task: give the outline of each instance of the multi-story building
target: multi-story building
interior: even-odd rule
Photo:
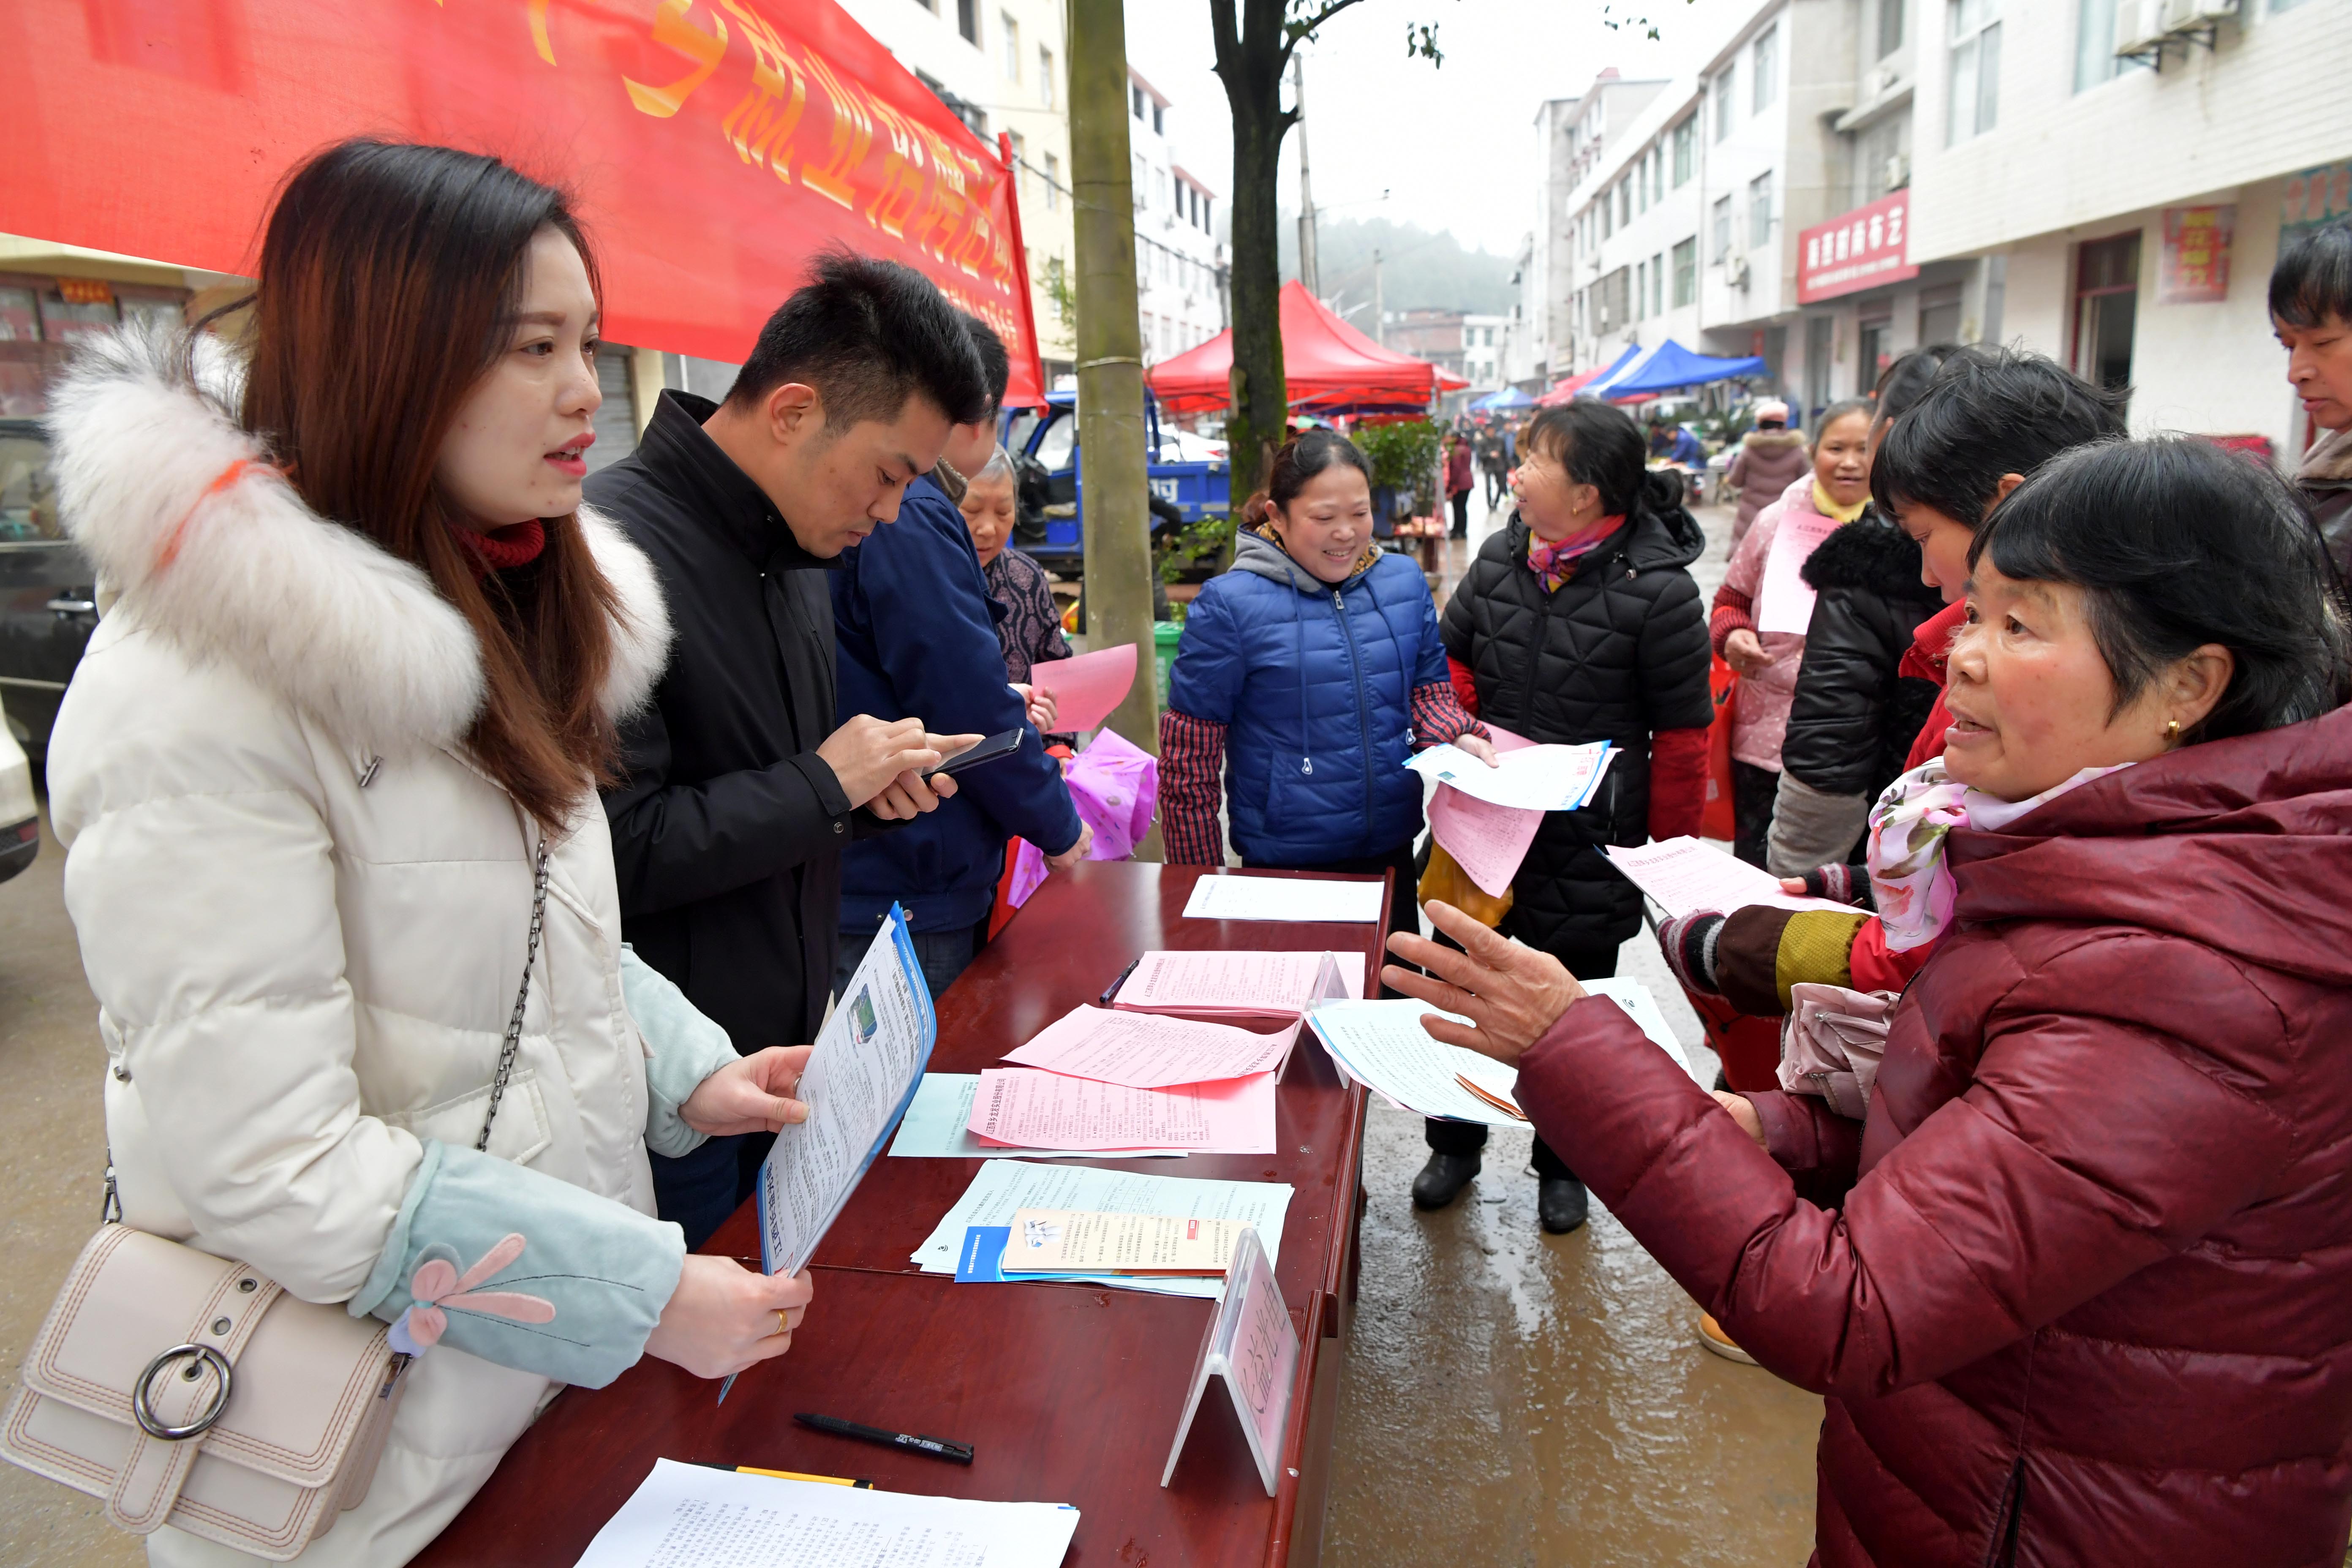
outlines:
[[[1178,162],[1171,139],[1172,103],[1130,66],[1129,73],[1129,138],[1134,193],[1139,299],[1146,364],[1179,355],[1214,336],[1227,325],[1225,247],[1215,239],[1216,192]]]
[[[1503,371],[1506,340],[1511,318],[1506,315],[1472,313],[1462,316],[1461,361],[1460,373],[1470,384],[1469,392],[1472,397],[1501,388],[1506,379]]]
[[[1503,334],[1501,379],[1531,393],[1541,390],[1546,384],[1546,352],[1536,329],[1542,317],[1540,284],[1536,262],[1539,248],[1533,230],[1523,236],[1515,254],[1511,285],[1517,293]]]
[[[1075,253],[1063,7],[1055,0],[843,0],[844,9],[993,148],[1000,132],[1009,136],[1018,170],[1017,189],[1034,321],[1048,384],[1075,372]]]
[[[1433,363],[1448,374],[1465,378],[1465,327],[1471,318],[1462,311],[1435,308],[1418,308],[1388,311],[1379,340],[1388,349]],[[1480,321],[1492,321],[1494,318],[1480,317]]]
[[[1622,142],[1624,131],[1667,83],[1662,79],[1626,80],[1610,67],[1580,96],[1549,100],[1539,107],[1534,121],[1545,178],[1538,182],[1537,219],[1528,265],[1522,268],[1523,306],[1534,351],[1532,374],[1559,376],[1574,369],[1576,351],[1575,299],[1587,280],[1580,275],[1577,231],[1580,210],[1591,201],[1598,167]]]

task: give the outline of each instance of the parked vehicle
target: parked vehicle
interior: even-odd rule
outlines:
[[[78,547],[65,537],[58,518],[47,436],[37,420],[0,418],[0,687],[13,739],[37,762],[43,755],[59,702],[97,621],[95,572]]]
[[[37,858],[40,841],[40,825],[29,759],[7,727],[0,725],[0,881],[5,881],[25,869]]]
[[[1024,469],[1015,543],[1055,571],[1073,572],[1084,557],[1078,428],[1076,393],[1054,392],[1042,408],[1011,410],[1005,415],[1003,440]],[[1230,467],[1221,457],[1187,457],[1186,447],[1199,438],[1181,438],[1178,432],[1162,433],[1156,400],[1146,392],[1148,479],[1154,500],[1155,533],[1227,514],[1230,507]]]

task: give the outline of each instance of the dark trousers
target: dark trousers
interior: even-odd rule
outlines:
[[[1761,868],[1766,863],[1766,850],[1776,805],[1780,772],[1733,760],[1733,805],[1735,824],[1734,854],[1739,858]]]
[[[955,930],[910,932],[910,938],[934,1004],[976,956],[985,936],[986,921]],[[840,935],[840,952],[833,983],[835,996],[844,994],[859,964],[864,962],[877,932],[845,932]]]
[[[1470,493],[1467,489],[1453,493],[1450,497],[1453,513],[1452,536],[1457,538],[1466,538],[1467,520],[1467,510]]]
[[[1484,470],[1486,504],[1491,510],[1507,489],[1502,469],[1491,468]]]
[[[1424,1125],[1427,1144],[1435,1154],[1475,1155],[1486,1146],[1490,1129],[1480,1123],[1429,1119]],[[1580,981],[1611,978],[1616,974],[1618,949],[1611,947],[1593,949],[1554,949],[1550,952]],[[1539,1179],[1573,1179],[1573,1173],[1539,1135],[1533,1142],[1532,1163]]]
[[[1387,853],[1314,865],[1281,865],[1244,858],[1244,868],[1283,870],[1331,875],[1378,875],[1386,870],[1393,870],[1388,931],[1420,932],[1414,846],[1411,839]],[[1365,994],[1393,998],[1402,994],[1381,984],[1377,970],[1366,975]]]
[[[772,1132],[712,1137],[686,1155],[673,1158],[648,1152],[659,1218],[680,1225],[688,1251],[699,1247],[754,1190],[761,1166],[775,1138]]]

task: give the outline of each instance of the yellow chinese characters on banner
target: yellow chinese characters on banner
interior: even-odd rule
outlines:
[[[12,95],[12,155],[0,162],[0,230],[230,272],[246,272],[273,192],[287,171],[322,145],[356,134],[388,135],[493,153],[576,192],[606,280],[605,331],[614,342],[740,362],[766,318],[824,248],[840,247],[915,267],[1005,339],[1014,366],[1013,397],[1042,394],[1013,180],[1006,163],[830,0],[93,0],[104,26],[68,5],[0,6],[0,56],[42,61]]]
[[[2158,301],[2166,304],[2216,302],[2226,300],[2229,293],[2231,257],[2236,210],[2233,205],[2168,208],[2164,213]]]

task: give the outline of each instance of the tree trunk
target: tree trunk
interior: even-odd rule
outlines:
[[[1146,500],[1148,481],[1122,0],[1070,0],[1068,72],[1076,268],[1078,409],[1087,646],[1096,649],[1134,642],[1138,653],[1136,684],[1108,721],[1124,739],[1157,754],[1158,705],[1154,670],[1152,572]]]
[[[1281,79],[1288,53],[1283,36],[1283,0],[1242,0],[1243,28],[1235,29],[1232,0],[1213,0],[1218,74],[1226,89],[1232,114],[1234,141],[1230,259],[1233,367],[1228,437],[1233,500],[1236,514],[1246,497],[1261,487],[1273,453],[1284,441],[1287,416],[1286,384],[1278,316],[1280,289],[1277,188],[1279,150],[1292,118],[1280,105]]]

